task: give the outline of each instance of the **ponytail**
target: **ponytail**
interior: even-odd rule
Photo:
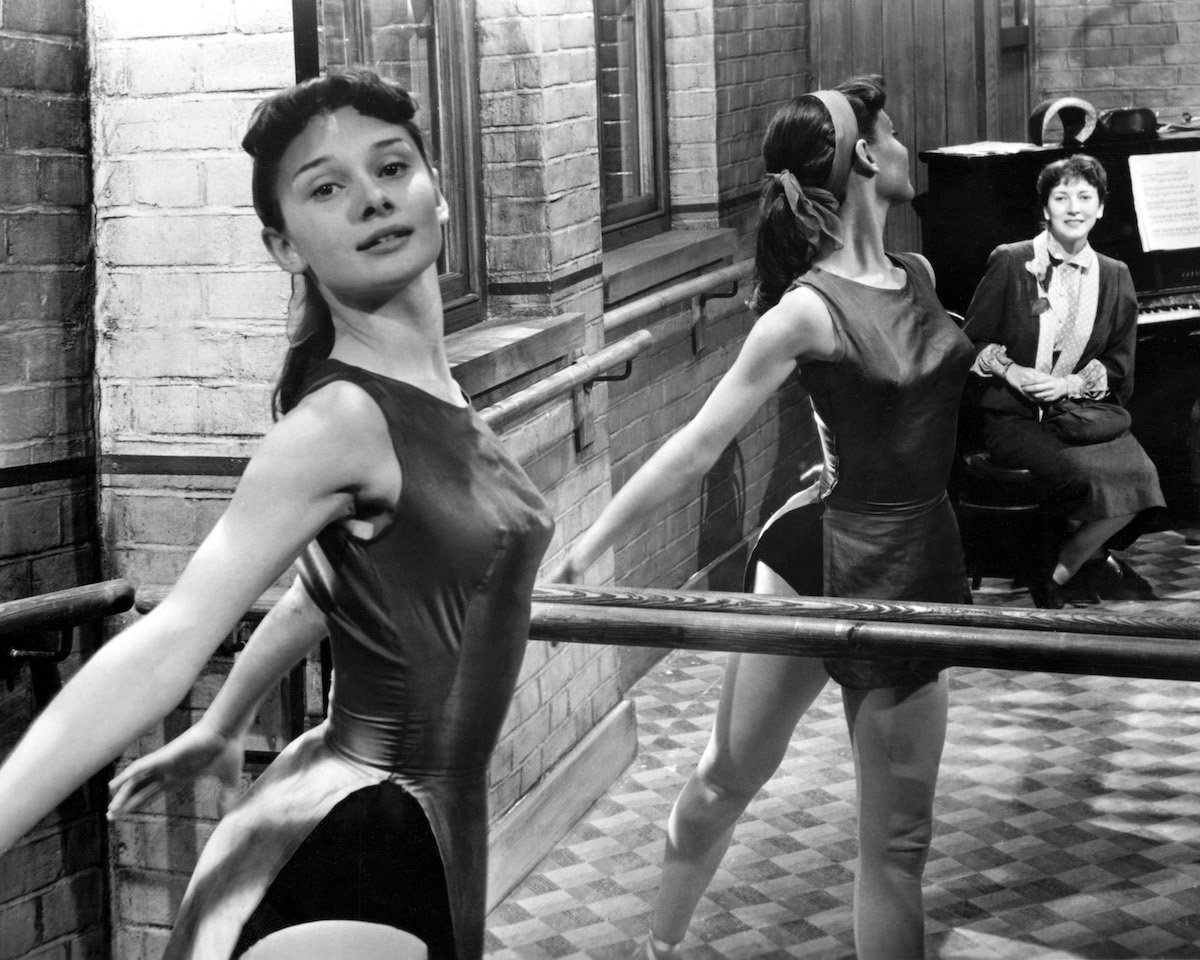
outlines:
[[[816,252],[806,239],[801,225],[789,205],[783,188],[775,178],[769,176],[763,186],[760,202],[760,220],[756,238],[755,265],[757,283],[749,306],[760,315],[776,304],[790,285],[809,269]]]

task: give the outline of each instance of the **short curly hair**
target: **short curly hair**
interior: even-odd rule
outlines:
[[[1051,193],[1057,185],[1081,180],[1090,184],[1096,191],[1101,205],[1105,202],[1107,191],[1107,175],[1101,163],[1092,156],[1080,153],[1051,163],[1045,166],[1040,173],[1037,180],[1037,192],[1042,209],[1046,208]]]

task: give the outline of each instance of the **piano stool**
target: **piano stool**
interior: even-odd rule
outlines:
[[[1009,578],[1026,586],[1045,575],[1055,554],[1056,537],[1036,481],[1029,470],[1000,467],[994,464],[985,452],[976,452],[962,456],[953,499],[963,545],[967,572],[973,589],[978,589],[984,576]]]

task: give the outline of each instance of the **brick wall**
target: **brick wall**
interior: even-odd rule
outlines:
[[[669,170],[674,230],[731,227],[735,232],[725,253],[730,262],[752,256],[761,163],[761,138],[773,112],[804,89],[808,74],[807,3],[748,0],[665,0]],[[693,497],[679,503],[645,530],[635,531],[615,550],[615,580],[624,584],[678,587],[699,570],[729,552],[730,562],[710,588],[741,589],[738,546],[796,488],[801,471],[818,457],[807,400],[797,386],[789,385],[757,414],[722,455]],[[688,303],[654,316],[648,325],[657,338],[654,347],[636,361],[630,380],[610,385],[608,419],[614,489],[619,488],[662,442],[692,417],[733,360],[754,319],[744,303],[752,291],[752,280],[743,280],[735,297],[708,301],[703,350],[694,352]],[[654,655],[630,649],[622,651],[622,685],[634,681]]]
[[[1038,99],[1070,95],[1080,96],[1099,109],[1136,106],[1158,110],[1161,122],[1176,121],[1184,109],[1200,117],[1200,0],[1122,0],[1118,2],[1081,2],[1075,0],[1038,0],[1036,12],[1036,55],[1035,94]]]
[[[8,0],[0,6],[0,541],[0,601],[68,588],[98,579],[93,474],[90,308],[91,276],[86,61],[82,4],[76,0]],[[73,796],[8,853],[0,864],[0,957],[77,958],[102,956],[106,937],[103,796],[93,786]],[[10,687],[0,684],[0,756],[6,754],[26,728],[35,709],[27,671]],[[62,667],[69,675],[78,664],[78,651]],[[90,650],[90,637],[79,637],[77,645]]]
[[[582,312],[587,350],[601,345],[599,172],[596,124],[595,41],[591,0],[562,0],[554,4],[500,0],[475,0],[485,236],[489,285],[489,315],[494,319]],[[492,760],[492,817],[501,816],[619,702],[615,650],[604,646],[530,644],[502,737]],[[601,422],[591,445],[577,453],[571,433],[571,403],[567,397],[538,412],[504,436],[552,507],[558,524],[549,562],[596,517],[609,495],[608,438]],[[601,387],[595,399],[601,411],[604,393]]]
[[[203,475],[212,458],[248,456],[270,422],[269,391],[280,362],[287,280],[263,250],[249,192],[250,163],[238,146],[250,112],[263,95],[294,81],[290,3],[285,0],[219,0],[191,5],[88,0],[97,255],[96,312],[102,522],[106,568],[140,585],[171,583],[225,506],[236,478]],[[216,817],[215,797],[204,789],[174,795],[143,814],[114,824],[111,842],[113,955],[124,960],[158,955],[197,851]],[[134,757],[182,730],[207,704],[229,663],[214,662],[185,705],[128,752]]]
[[[81,11],[73,0],[12,0],[0,9],[0,207],[0,279],[5,289],[0,301],[0,472],[0,599],[62,589],[91,579],[92,546],[88,541],[89,485],[59,481],[15,484],[40,472],[32,468],[91,456],[90,337],[87,295],[90,278],[89,179],[87,161],[86,84]],[[70,471],[90,480],[90,470],[72,466]]]
[[[762,181],[761,140],[770,118],[781,106],[810,88],[808,33],[809,10],[807,0],[718,0],[715,13],[714,51],[717,100],[715,139],[719,177],[719,197],[723,225],[737,226],[744,235],[752,233],[757,217],[757,202]]]

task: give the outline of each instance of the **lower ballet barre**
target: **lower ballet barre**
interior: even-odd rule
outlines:
[[[814,657],[876,659],[900,656],[957,665],[1028,671],[1172,679],[1200,679],[1200,618],[1136,615],[1094,611],[1052,611],[915,602],[768,596],[731,593],[585,587],[541,583],[535,591],[530,637],[537,640]]]
[[[605,588],[543,583],[535,587],[530,636],[534,640],[833,658],[923,658],[946,664],[1013,670],[1170,679],[1200,679],[1200,618],[1125,614],[1095,610],[1055,611],[914,602],[625,588]],[[241,632],[245,635],[283,593],[277,588],[267,592],[246,614]],[[138,590],[136,608],[143,613],[153,608],[167,591],[152,587]]]

